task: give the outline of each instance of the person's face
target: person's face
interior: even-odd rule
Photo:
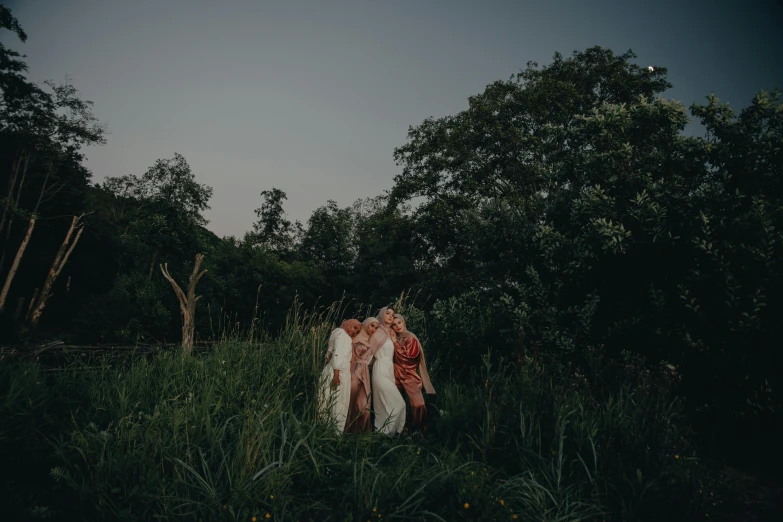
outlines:
[[[370,336],[371,336],[374,334],[378,327],[378,323],[373,322],[367,326],[367,331]]]
[[[405,327],[405,325],[404,320],[400,318],[396,318],[393,322],[392,327],[393,330],[398,333],[404,331]]]
[[[388,326],[392,324],[394,319],[394,310],[390,308],[387,308],[384,314],[384,324]]]
[[[349,333],[351,337],[352,338],[356,337],[361,330],[361,327],[358,325],[354,325],[349,329],[351,330]]]

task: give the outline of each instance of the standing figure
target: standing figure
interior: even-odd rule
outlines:
[[[398,340],[395,344],[394,359],[394,370],[396,384],[400,391],[404,390],[407,394],[412,409],[412,428],[421,430],[426,433],[427,429],[427,410],[422,391],[422,386],[427,394],[436,394],[430,381],[426,366],[422,345],[417,337],[407,329],[404,318],[399,314],[395,314],[392,327],[396,334]]]
[[[349,408],[351,389],[350,366],[352,355],[352,338],[358,334],[361,328],[361,323],[353,318],[342,323],[341,327],[334,330],[330,335],[326,360],[326,364],[321,374],[319,404],[321,411],[328,412],[330,419],[334,422],[338,434],[343,433]]]
[[[362,433],[371,431],[372,427],[371,422],[370,397],[371,387],[369,365],[373,357],[370,344],[370,339],[377,329],[379,322],[377,318],[371,316],[363,322],[361,332],[353,339],[353,358],[351,364],[351,398],[346,427],[346,431],[352,433]]]
[[[372,370],[372,407],[375,414],[374,422],[376,430],[389,435],[399,434],[403,431],[406,417],[406,405],[403,397],[395,384],[394,367],[394,343],[396,339],[396,334],[391,328],[394,317],[394,311],[388,307],[383,307],[378,314],[379,327],[371,338],[371,356],[375,357]]]

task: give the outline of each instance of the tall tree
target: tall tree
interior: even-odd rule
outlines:
[[[283,255],[290,254],[301,232],[301,224],[297,222],[292,224],[287,218],[282,204],[287,198],[286,193],[277,188],[260,192],[264,203],[254,211],[258,219],[253,225],[253,232],[248,236],[248,240],[252,243]]]
[[[47,213],[51,217],[81,213],[89,174],[80,164],[82,158],[79,152],[84,145],[104,144],[104,128],[92,114],[92,103],[81,99],[78,92],[68,81],[61,85],[48,81],[41,86],[26,79],[27,66],[19,54],[0,44],[0,185],[7,188],[2,197],[3,209],[0,221],[0,238],[4,239],[0,259],[0,274],[6,273],[2,300],[8,297],[10,287],[21,265],[24,273],[23,257],[31,242],[42,241],[41,249],[52,250],[58,241],[46,234],[38,240],[33,234],[36,225]],[[11,30],[24,42],[27,38],[19,23],[6,6],[0,6],[0,28]],[[11,268],[6,271],[6,262],[14,247],[16,251]],[[16,226],[22,220],[23,226]]]

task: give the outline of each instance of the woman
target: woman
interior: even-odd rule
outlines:
[[[394,317],[394,311],[388,307],[383,307],[377,317],[380,325],[370,340],[370,355],[375,357],[372,370],[372,404],[375,415],[374,425],[377,430],[389,435],[400,434],[404,428],[406,413],[404,400],[395,383],[394,368],[394,342],[397,336],[391,328]]]
[[[353,318],[343,322],[340,328],[335,329],[330,335],[325,367],[322,372],[319,401],[321,411],[326,411],[335,423],[338,435],[342,433],[345,427],[349,407],[351,390],[350,367],[352,355],[352,338],[358,334],[361,328],[361,323]]]
[[[351,364],[351,396],[346,428],[347,433],[362,433],[371,431],[372,427],[371,422],[370,402],[369,398],[371,389],[369,366],[373,356],[370,350],[370,339],[377,329],[379,322],[377,318],[371,316],[363,322],[361,332],[353,339],[353,358]]]
[[[436,394],[429,378],[421,344],[415,335],[408,330],[404,318],[399,314],[395,314],[392,327],[397,336],[394,353],[394,365],[395,381],[398,388],[406,392],[411,405],[412,415],[412,428],[421,430],[426,433],[427,429],[427,410],[422,391],[422,386],[427,394]]]

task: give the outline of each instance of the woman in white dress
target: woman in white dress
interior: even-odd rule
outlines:
[[[351,382],[350,369],[353,352],[352,345],[352,338],[356,336],[361,329],[361,323],[353,318],[343,322],[341,326],[333,331],[330,336],[326,358],[326,364],[321,374],[320,381],[319,406],[321,411],[327,412],[330,420],[334,422],[338,434],[342,434],[345,428],[347,416],[350,404],[351,388]]]
[[[406,405],[403,397],[395,384],[394,363],[394,342],[396,338],[396,334],[391,328],[394,318],[394,311],[389,307],[383,307],[379,312],[377,318],[380,324],[370,342],[374,360],[372,371],[372,405],[375,416],[374,427],[380,432],[391,435],[402,433],[405,424],[406,416]]]

